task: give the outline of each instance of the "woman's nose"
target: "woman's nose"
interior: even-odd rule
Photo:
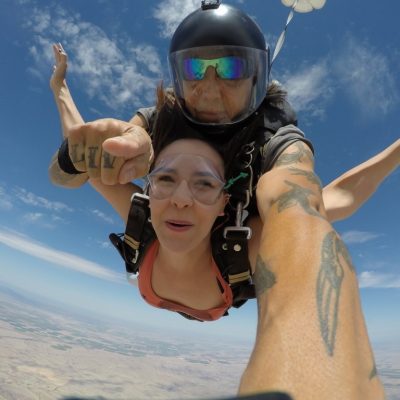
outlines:
[[[182,180],[178,185],[172,194],[171,199],[171,201],[176,207],[181,208],[187,207],[193,204],[193,195],[190,189],[186,180]]]

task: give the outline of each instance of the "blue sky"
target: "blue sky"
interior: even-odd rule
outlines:
[[[108,242],[108,233],[124,231],[122,223],[109,205],[87,186],[77,190],[67,190],[50,185],[47,173],[50,158],[60,143],[61,133],[57,112],[48,83],[53,65],[51,43],[61,41],[69,55],[69,86],[84,119],[88,121],[103,117],[116,117],[127,121],[139,107],[152,105],[156,83],[169,80],[166,59],[170,35],[179,21],[200,4],[200,0],[148,0],[144,1],[112,0],[71,0],[62,2],[43,0],[1,0],[0,5],[0,259],[0,283],[87,310],[143,323],[214,334],[226,334],[253,339],[256,321],[255,302],[232,312],[230,317],[213,323],[195,324],[171,313],[150,308],[138,297],[136,289],[125,282],[123,262]],[[307,14],[296,14],[288,30],[285,44],[274,65],[273,77],[280,80],[289,91],[291,101],[298,113],[299,125],[314,144],[316,153],[316,169],[324,184],[383,149],[399,137],[398,110],[400,103],[400,31],[396,28],[400,7],[397,0],[379,2],[328,0],[324,9]],[[400,194],[400,169],[389,177],[370,201],[352,217],[335,225],[349,247],[359,277],[363,304],[371,337],[374,342],[391,342],[400,336],[400,320],[398,312],[400,301],[400,213],[398,205]],[[255,18],[273,48],[290,11],[277,0],[233,0],[224,2],[238,6]]]

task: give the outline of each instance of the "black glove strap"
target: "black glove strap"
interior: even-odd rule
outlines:
[[[75,175],[85,173],[84,171],[78,171],[75,167],[69,155],[68,139],[66,138],[61,145],[58,151],[58,163],[61,170],[66,173],[71,175]]]

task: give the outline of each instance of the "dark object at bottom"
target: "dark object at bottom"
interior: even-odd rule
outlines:
[[[200,400],[236,400],[234,399],[243,400],[293,400],[293,398],[286,394],[281,392],[269,392],[267,393],[262,393],[244,396],[226,397],[199,399]],[[91,398],[69,397],[64,397],[60,400],[106,400],[106,398],[102,397]]]
[[[260,393],[251,395],[230,397],[209,399],[201,399],[204,400],[237,400],[235,399],[242,400],[293,400],[293,398],[286,394],[281,392],[269,392],[265,393]]]

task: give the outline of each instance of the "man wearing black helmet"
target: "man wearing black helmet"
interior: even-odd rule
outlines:
[[[202,7],[185,18],[176,29],[171,41],[169,51],[169,63],[175,94],[180,105],[187,118],[197,124],[206,125],[208,134],[210,126],[220,127],[219,131],[212,131],[213,135],[220,133],[230,125],[240,122],[252,115],[259,107],[265,97],[267,77],[269,73],[269,50],[266,45],[263,33],[251,18],[238,9],[215,2],[203,2]]]
[[[257,207],[263,224],[255,277],[259,316],[256,342],[251,358],[241,381],[240,392],[245,393],[276,389],[286,391],[299,399],[318,398],[331,399],[342,398],[383,399],[382,387],[378,378],[361,310],[355,273],[344,245],[326,218],[319,182],[313,171],[313,156],[307,141],[301,131],[296,128],[294,115],[282,98],[272,98],[265,95],[266,78],[269,74],[268,54],[262,33],[251,19],[236,9],[210,1],[183,21],[171,42],[170,61],[174,90],[178,105],[191,124],[211,142],[239,150],[245,145],[255,144],[249,158],[250,172],[255,172],[253,181],[246,179],[245,199],[240,198],[243,191],[238,192],[238,205],[251,207],[250,198],[257,201]],[[87,177],[94,178],[104,175],[99,169],[100,152],[96,155],[87,152],[92,137],[82,144],[82,138],[89,129],[92,135],[98,126],[99,142],[103,143],[109,124],[118,125],[118,121],[101,121],[74,130],[75,136],[69,138],[73,168],[87,172]],[[117,139],[110,139],[103,149],[115,155],[122,149]],[[140,120],[151,131],[153,110],[141,110]],[[90,182],[106,196],[116,188]],[[121,135],[123,139],[134,132],[134,128],[121,125]],[[125,183],[107,174],[104,183]],[[104,157],[101,166],[110,168],[109,158]],[[63,163],[67,174],[73,175],[73,171]],[[86,159],[80,157],[74,158],[78,149],[81,156],[86,153]],[[122,161],[114,171],[121,172],[123,167]],[[232,164],[232,171],[236,171],[238,166]],[[62,163],[65,154],[58,158]]]

